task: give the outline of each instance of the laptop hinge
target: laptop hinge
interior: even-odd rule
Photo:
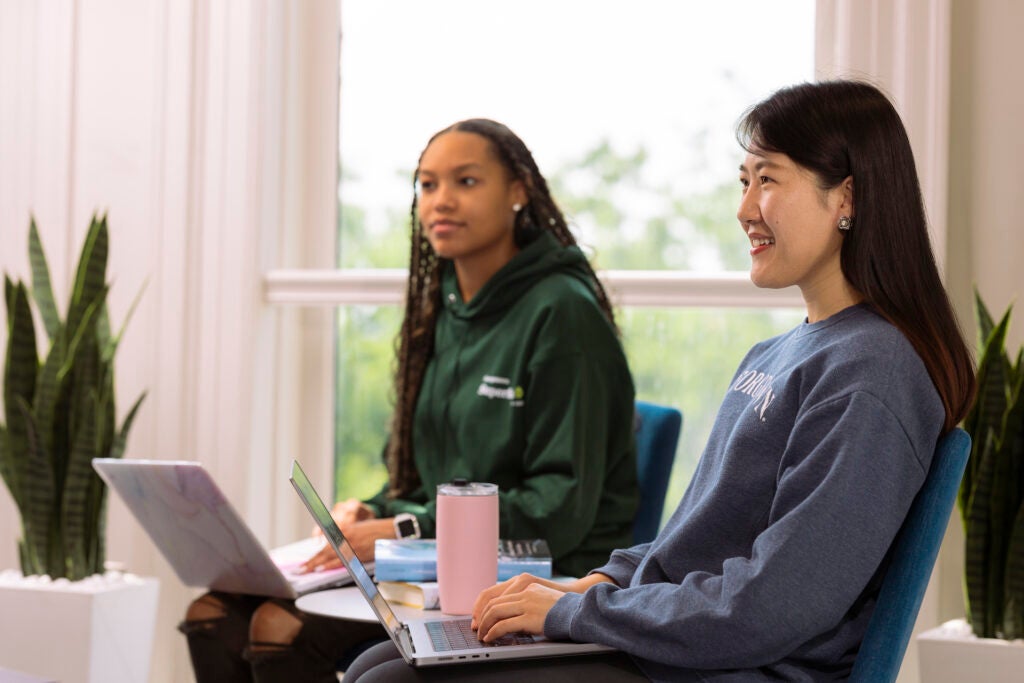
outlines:
[[[402,638],[405,642],[408,648],[409,652],[415,654],[416,651],[413,639],[410,632],[408,625],[403,624],[400,632]]]

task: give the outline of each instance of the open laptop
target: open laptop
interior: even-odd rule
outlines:
[[[325,544],[322,538],[303,540],[268,552],[237,513],[210,475],[199,462],[112,459],[96,458],[92,462],[100,477],[118,494],[185,585],[227,592],[287,598],[328,587],[349,584],[352,577],[342,568],[320,572],[299,573],[300,566]]]
[[[403,623],[395,614],[374,583],[367,569],[359,559],[297,462],[293,462],[290,480],[302,500],[345,566],[381,624],[386,630],[407,663],[416,666],[442,665],[477,662],[487,659],[517,659],[561,656],[612,651],[611,647],[590,643],[552,641],[540,636],[525,634],[511,634],[494,643],[484,643],[478,640],[475,632],[470,628],[471,618],[464,616],[435,616],[411,619]]]

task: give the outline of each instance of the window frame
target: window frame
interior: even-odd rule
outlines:
[[[267,90],[266,109],[277,112],[262,122],[263,139],[281,139],[272,151],[263,184],[276,190],[259,204],[272,208],[263,228],[276,234],[276,244],[264,252],[261,299],[265,311],[281,313],[267,330],[252,329],[257,338],[273,337],[254,361],[274,366],[258,385],[297,404],[271,426],[251,429],[255,437],[271,432],[283,441],[264,455],[276,463],[282,459],[281,449],[309,453],[314,472],[326,476],[331,470],[330,438],[334,417],[332,374],[323,369],[333,367],[333,328],[328,310],[339,305],[399,304],[405,291],[405,269],[335,269],[326,264],[336,255],[338,105],[340,8],[336,3],[314,3],[290,10],[289,19],[273,36],[281,43],[281,63],[268,65],[275,82]],[[847,75],[871,80],[890,94],[906,125],[915,152],[936,260],[943,273],[946,253],[946,192],[948,157],[951,0],[817,0],[815,8],[815,73],[818,80]],[[616,306],[711,307],[803,306],[797,290],[758,290],[744,272],[700,274],[666,271],[604,271],[599,273]],[[288,93],[278,111],[270,107],[270,98]],[[253,422],[266,421],[274,406],[266,406]]]
[[[747,271],[734,271],[711,275],[683,271],[635,270],[608,270],[598,272],[598,276],[609,291],[614,305],[622,307],[646,306],[667,308],[776,307],[803,307],[803,299],[795,287],[776,290],[762,290],[751,284]],[[336,306],[343,305],[398,305],[403,302],[407,278],[406,269],[349,269],[327,270],[303,269],[279,269],[266,272],[264,299],[268,304],[309,306],[314,305]]]

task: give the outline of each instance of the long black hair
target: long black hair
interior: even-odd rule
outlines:
[[[408,495],[420,485],[420,479],[413,458],[412,431],[415,409],[426,368],[433,355],[434,332],[438,314],[441,309],[440,278],[443,259],[439,258],[424,235],[418,217],[416,188],[419,171],[419,162],[413,177],[414,192],[410,211],[411,247],[404,316],[398,340],[394,389],[395,404],[385,459],[389,475],[389,496],[396,497]],[[529,150],[520,138],[503,124],[487,119],[469,119],[454,124],[433,135],[424,150],[438,137],[456,131],[475,134],[484,138],[512,181],[519,180],[526,190],[527,202],[516,214],[514,226],[514,241],[521,249],[545,232],[550,232],[565,246],[577,244],[561,211],[550,194],[547,183]],[[600,307],[614,328],[615,323],[611,304],[604,288],[589,265],[592,288]]]
[[[783,153],[800,166],[814,172],[823,191],[837,187],[847,178],[852,176],[854,217],[851,229],[845,232],[840,256],[843,275],[880,314],[901,330],[921,357],[946,409],[945,432],[956,426],[968,412],[976,390],[973,361],[940,278],[930,244],[922,196],[910,143],[901,119],[888,98],[872,84],[849,80],[837,80],[797,85],[779,90],[747,111],[737,129],[738,140],[747,152]]]

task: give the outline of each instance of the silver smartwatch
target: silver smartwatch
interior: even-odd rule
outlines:
[[[418,539],[421,535],[419,524],[416,516],[410,513],[399,513],[393,519],[394,530],[396,538],[401,539]]]

